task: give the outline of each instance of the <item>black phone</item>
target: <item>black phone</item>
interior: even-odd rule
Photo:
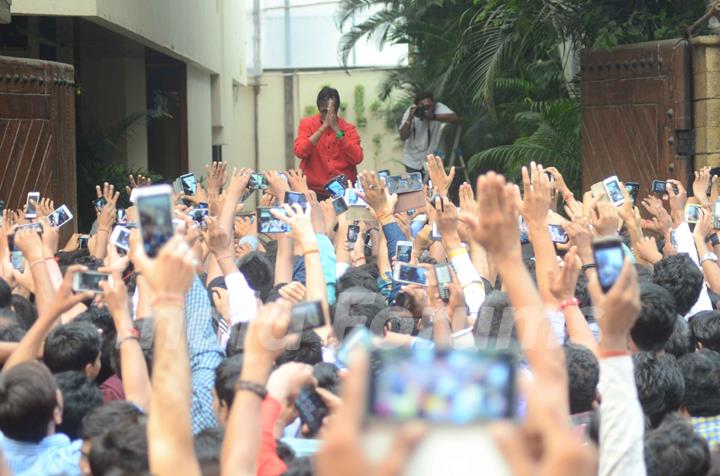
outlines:
[[[437,281],[438,290],[440,298],[445,302],[449,301],[450,293],[448,286],[452,281],[452,278],[449,264],[445,263],[446,264],[439,264],[434,266],[435,273]]]
[[[667,182],[665,181],[657,180],[653,180],[651,187],[653,193],[666,193],[667,191]],[[673,185],[673,190],[676,195],[679,191],[677,185]]]
[[[329,410],[322,399],[317,393],[312,386],[306,386],[300,392],[296,398],[294,404],[298,412],[301,422],[307,426],[308,432],[305,436],[310,437],[315,436],[322,426],[323,419],[329,414]]]
[[[332,198],[336,199],[344,196],[347,183],[347,181],[344,176],[339,176],[334,178],[324,185],[324,190],[329,193]]]
[[[268,184],[267,179],[264,174],[257,172],[252,173],[248,183],[248,190],[264,190],[268,188]]]
[[[305,331],[321,327],[325,324],[324,315],[321,301],[306,301],[293,306],[291,313],[291,318],[288,333],[301,333]]]
[[[291,206],[291,207],[296,204],[300,206],[302,210],[306,210],[307,206],[307,198],[304,193],[298,192],[286,191],[285,196],[285,203]]]
[[[257,207],[257,221],[258,233],[262,234],[273,233],[285,233],[289,231],[289,225],[274,216],[271,212],[271,210],[276,210],[279,214],[287,215],[284,209],[280,207],[269,208]]]
[[[332,201],[333,207],[337,216],[347,211],[349,208],[343,196],[340,196]]]
[[[640,187],[640,183],[634,182],[625,182],[624,185],[626,190],[630,196],[633,201],[633,203],[637,203],[637,200],[639,195]]]
[[[610,290],[620,275],[624,264],[625,255],[620,239],[612,237],[600,239],[593,242],[593,250],[599,281],[602,289],[605,293]]]
[[[197,183],[195,175],[193,173],[189,173],[180,176],[179,179],[182,186],[184,196],[185,195],[195,195],[197,188]]]
[[[116,211],[116,223],[119,224],[123,225],[127,224],[128,220],[128,218],[126,210],[122,208],[118,208]]]
[[[102,211],[107,204],[107,200],[103,197],[100,197],[93,201],[93,204],[95,208],[98,212]]]
[[[360,229],[359,225],[354,225],[354,224],[348,226],[347,236],[346,237],[346,241],[353,244],[357,242],[358,236],[359,238]]]
[[[80,250],[81,249],[88,249],[89,236],[85,235],[82,235],[78,237],[78,242]]]

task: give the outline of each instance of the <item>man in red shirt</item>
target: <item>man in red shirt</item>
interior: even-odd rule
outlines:
[[[298,133],[294,146],[294,153],[301,161],[300,167],[306,176],[309,188],[317,193],[319,198],[324,198],[328,196],[323,186],[333,178],[341,174],[354,183],[357,173],[356,167],[363,159],[363,152],[360,142],[360,138],[354,125],[337,116],[337,112],[340,101],[338,90],[324,86],[319,93],[317,99],[318,114],[301,120]]]

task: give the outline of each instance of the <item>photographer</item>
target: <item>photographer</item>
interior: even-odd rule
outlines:
[[[428,91],[421,91],[416,94],[414,104],[405,111],[399,131],[400,136],[404,143],[403,162],[407,173],[418,172],[424,173],[428,155],[434,154],[437,149],[444,128],[447,123],[457,123],[458,115],[445,105],[435,101],[432,93]]]

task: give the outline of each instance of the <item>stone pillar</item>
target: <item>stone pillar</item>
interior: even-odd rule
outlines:
[[[695,168],[698,169],[707,165],[714,167],[720,166],[720,36],[704,36],[692,38],[692,71],[694,88],[693,95],[694,125],[696,137]]]
[[[7,24],[11,22],[11,13],[10,15],[11,0],[0,0],[0,24]]]

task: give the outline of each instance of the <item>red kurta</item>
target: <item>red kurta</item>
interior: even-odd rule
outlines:
[[[319,114],[301,120],[298,133],[294,146],[294,153],[301,161],[300,167],[307,178],[307,182],[310,189],[325,195],[324,185],[334,177],[341,174],[345,175],[348,179],[354,182],[357,175],[356,167],[363,159],[363,152],[360,142],[360,138],[354,125],[338,117],[338,124],[341,130],[345,132],[345,137],[336,138],[336,133],[331,127],[323,134],[314,146],[310,141],[310,137],[319,130],[322,124]]]

